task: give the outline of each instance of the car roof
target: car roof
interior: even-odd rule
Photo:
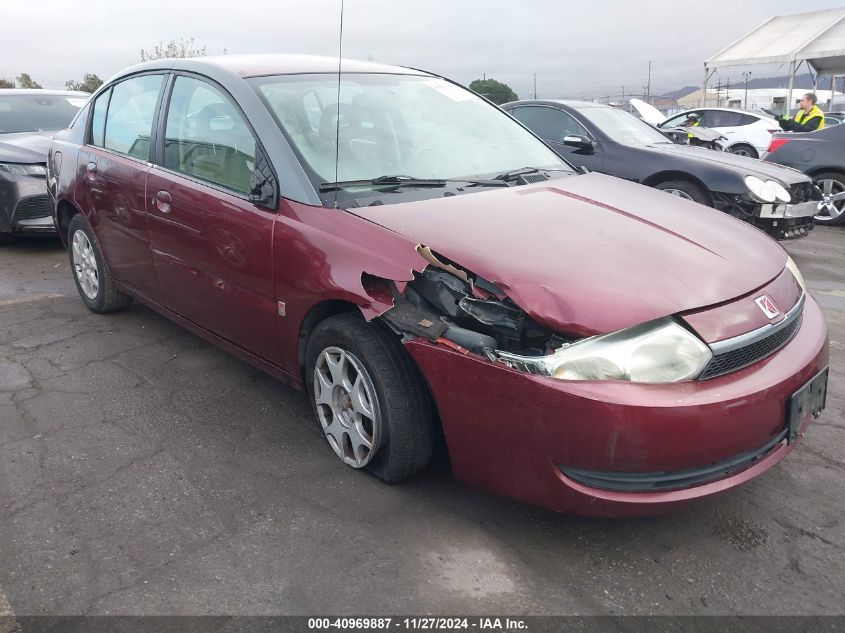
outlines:
[[[113,77],[109,81],[118,77],[147,70],[182,70],[199,71],[212,68],[224,70],[244,78],[250,77],[286,74],[338,73],[338,57],[286,54],[250,54],[248,55],[228,55],[199,57],[184,59],[160,59],[137,64],[122,71]],[[343,73],[369,73],[423,75],[431,75],[424,71],[374,62],[342,58],[341,69]]]
[[[13,96],[17,95],[22,96],[34,95],[47,96],[84,97],[85,98],[91,97],[89,93],[78,91],[59,90],[39,89],[2,89],[0,92],[0,96]]]
[[[737,112],[765,118],[772,118],[772,116],[761,110],[721,107],[696,107],[694,108],[688,108],[688,109],[678,113],[679,114],[691,111],[703,111],[707,110],[714,111]]]
[[[577,109],[590,107],[601,108],[612,108],[613,106],[594,102],[577,100],[561,99],[528,99],[524,100],[515,101],[503,104],[501,107],[533,104],[538,105],[546,104],[547,105],[561,105]]]

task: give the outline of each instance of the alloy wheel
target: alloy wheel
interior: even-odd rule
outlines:
[[[76,230],[72,239],[72,250],[75,275],[85,296],[92,301],[96,300],[99,290],[99,276],[96,257],[91,242],[83,230]]]
[[[816,181],[816,185],[821,189],[823,198],[818,204],[818,212],[813,218],[828,222],[836,221],[845,211],[845,184],[835,179],[828,178]]]
[[[315,364],[313,390],[319,422],[331,447],[340,459],[354,468],[362,468],[372,460],[380,446],[383,423],[373,382],[368,372],[359,359],[349,352],[338,347],[327,347],[319,355]]]

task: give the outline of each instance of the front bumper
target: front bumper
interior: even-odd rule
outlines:
[[[761,474],[783,458],[796,446],[779,439],[787,423],[786,405],[790,396],[828,364],[827,326],[819,306],[808,297],[801,326],[792,340],[775,354],[744,369],[709,380],[662,385],[629,383],[620,381],[563,381],[525,374],[474,356],[417,339],[405,344],[430,384],[443,426],[455,475],[461,480],[533,504],[573,513],[601,516],[616,516],[658,513],[728,490]],[[590,486],[564,474],[564,470],[628,473],[681,472],[726,462],[770,444],[770,448],[737,471],[727,469],[723,477],[697,485],[668,490],[644,492],[621,491]],[[810,421],[809,413],[800,425],[804,430]]]
[[[813,200],[794,204],[761,204],[759,215],[753,219],[753,224],[765,230],[776,239],[792,239],[806,236],[815,226],[813,217],[818,211],[818,202]]]
[[[55,234],[55,229],[52,220],[45,178],[29,176],[21,176],[0,172],[0,232],[20,234],[38,233],[45,234]]]

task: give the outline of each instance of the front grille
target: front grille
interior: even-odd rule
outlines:
[[[750,365],[771,355],[790,341],[799,328],[802,320],[800,310],[803,306],[803,302],[797,305],[798,314],[788,315],[781,327],[774,327],[770,333],[743,346],[721,352],[715,351],[714,356],[699,377],[699,380],[704,380],[732,372]]]
[[[47,195],[37,195],[20,200],[16,207],[14,217],[15,221],[36,219],[46,217],[50,215],[50,209]]]
[[[788,189],[791,197],[791,203],[796,204],[811,201],[815,199],[819,199],[816,186],[810,182],[804,182],[793,185]]]

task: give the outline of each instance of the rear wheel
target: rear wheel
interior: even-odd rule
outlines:
[[[828,225],[839,225],[845,222],[845,175],[837,172],[824,172],[813,177],[815,183],[822,192],[823,198],[818,204],[818,212],[814,215],[814,219],[817,224]]]
[[[728,151],[733,154],[758,159],[759,155],[755,148],[747,144],[738,144],[729,148]]]
[[[675,180],[658,183],[655,188],[675,196],[709,206],[712,206],[710,197],[704,189],[692,182],[681,180]]]
[[[124,309],[132,302],[132,298],[116,289],[92,231],[82,215],[77,214],[70,220],[68,232],[69,256],[75,282],[81,298],[89,309],[98,313],[106,313]]]
[[[393,333],[379,321],[368,323],[357,313],[346,313],[328,318],[316,327],[309,341],[306,357],[306,378],[314,412],[329,445],[340,460],[354,468],[364,468],[385,482],[392,483],[406,479],[424,468],[431,459],[434,441],[433,408],[425,386],[416,367]]]

